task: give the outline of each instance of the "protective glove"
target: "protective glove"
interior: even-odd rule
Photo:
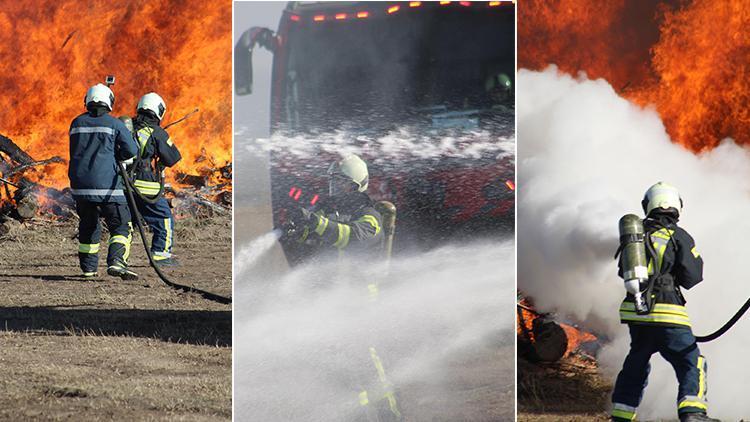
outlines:
[[[289,209],[287,215],[286,238],[295,239],[300,242],[304,242],[311,231],[313,231],[317,227],[319,218],[308,209],[299,207],[300,208]]]

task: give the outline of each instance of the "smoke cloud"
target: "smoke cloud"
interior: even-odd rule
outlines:
[[[518,130],[520,134],[518,183],[518,288],[534,298],[541,311],[557,311],[610,339],[598,356],[604,376],[615,377],[628,350],[627,327],[619,324],[618,308],[625,291],[613,257],[618,241],[617,222],[622,215],[633,212],[641,215],[640,201],[647,186],[662,180],[679,188],[686,206],[679,224],[692,234],[705,261],[704,282],[685,293],[695,335],[704,335],[722,326],[750,295],[750,287],[742,264],[750,226],[750,153],[727,138],[716,149],[697,155],[672,142],[654,108],[637,106],[620,97],[606,81],[563,75],[553,65],[543,72],[519,71],[517,100]],[[710,413],[715,417],[737,420],[750,414],[744,383],[750,376],[746,358],[750,345],[750,322],[747,317],[720,339],[699,346],[707,358]],[[652,360],[652,371],[639,414],[641,418],[675,417],[677,385],[673,371],[658,354]]]
[[[298,267],[284,275],[260,280],[254,277],[253,265],[245,266],[235,277],[237,296],[244,299],[235,309],[236,414],[240,419],[272,421],[312,421],[351,420],[359,410],[358,393],[364,389],[371,391],[378,380],[368,348],[374,347],[383,362],[388,379],[400,392],[402,409],[424,416],[432,410],[424,397],[442,397],[444,403],[456,395],[455,386],[440,378],[446,371],[450,359],[458,354],[469,356],[479,350],[505,345],[510,349],[513,343],[513,327],[514,249],[511,239],[500,242],[449,246],[419,255],[399,257],[391,262],[388,274],[384,265],[358,265],[355,278],[351,268],[342,271],[336,259],[322,265]],[[512,385],[512,373],[498,370],[491,375],[492,383]],[[412,386],[429,380],[430,392],[414,393]],[[379,295],[374,299],[367,283],[379,283]],[[403,400],[411,394],[420,400]],[[438,415],[430,420],[445,420]]]

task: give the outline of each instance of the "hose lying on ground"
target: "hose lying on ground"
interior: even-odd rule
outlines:
[[[124,164],[119,163],[119,167],[121,175],[124,181],[126,196],[132,213],[135,218],[133,218],[140,234],[149,262],[159,277],[165,284],[174,289],[186,292],[199,294],[205,299],[223,304],[232,304],[232,298],[222,296],[196,288],[172,282],[160,269],[154,260],[147,242],[145,232],[141,223],[142,217],[138,210],[137,205],[133,196],[133,192],[134,188],[131,181],[127,176],[127,172]]]

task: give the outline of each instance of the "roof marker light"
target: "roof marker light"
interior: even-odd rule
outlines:
[[[312,199],[311,198],[310,205],[314,205],[318,202],[319,198],[319,195],[317,194],[316,193]]]
[[[470,6],[471,4],[471,2],[469,1],[461,1],[458,3],[462,6]]]
[[[347,14],[345,13],[339,13],[335,15],[335,19],[338,20],[343,20],[347,18]]]
[[[400,6],[398,5],[394,5],[396,6],[392,6],[387,9],[387,13],[390,14],[394,13],[400,10]]]
[[[511,191],[515,191],[515,183],[511,180],[507,180],[505,183],[505,184]]]
[[[369,16],[369,12],[365,11],[361,11],[356,14],[357,19],[358,18],[367,18]]]
[[[420,1],[412,1],[410,2],[409,3],[409,7],[418,7],[422,5],[422,2]]]
[[[499,1],[490,1],[489,3],[489,7],[493,7],[498,6],[502,3]]]
[[[324,21],[325,19],[325,15],[317,15],[315,16],[314,16],[313,20],[317,22]]]
[[[440,1],[439,4],[442,5],[448,5],[452,2],[450,1]]]
[[[300,16],[298,15],[290,15],[290,20],[295,22],[299,22],[300,20]]]

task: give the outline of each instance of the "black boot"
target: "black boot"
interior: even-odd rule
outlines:
[[[138,274],[128,269],[127,266],[119,264],[115,264],[109,266],[107,270],[107,274],[114,277],[118,277],[124,280],[138,280]]]
[[[700,412],[698,413],[688,413],[680,415],[680,422],[720,422],[720,420],[718,419],[708,417],[706,413]]]

